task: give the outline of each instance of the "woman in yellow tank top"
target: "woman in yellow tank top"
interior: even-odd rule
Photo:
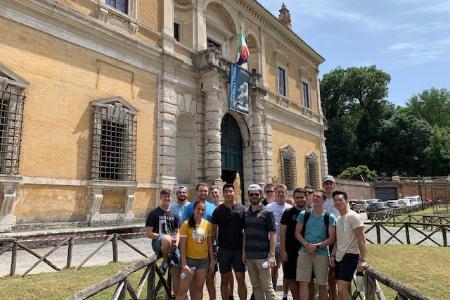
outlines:
[[[180,229],[180,238],[179,247],[181,255],[181,269],[180,281],[176,299],[179,300],[184,300],[190,286],[191,288],[190,292],[192,300],[199,300],[203,298],[203,286],[205,282],[207,272],[213,272],[215,268],[215,262],[213,258],[212,233],[212,225],[208,221],[203,219],[205,212],[205,203],[201,201],[197,201],[194,205],[194,213],[192,217],[184,222]]]

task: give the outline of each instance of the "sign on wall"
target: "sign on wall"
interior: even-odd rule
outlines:
[[[250,76],[248,72],[235,64],[232,64],[230,71],[230,109],[245,114],[249,113],[249,82]]]

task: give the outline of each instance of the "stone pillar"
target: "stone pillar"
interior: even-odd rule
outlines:
[[[266,74],[267,69],[266,64],[266,52],[265,37],[265,33],[261,28],[260,30],[260,55],[260,70],[262,77],[262,85],[265,87],[269,86],[268,85],[266,78]]]
[[[197,26],[194,26],[194,30],[196,31],[195,38],[196,51],[199,51],[207,49],[206,23],[206,17],[205,19],[206,11],[207,10],[203,10],[202,5],[202,1],[197,1],[196,17],[195,15],[195,17],[197,22]]]
[[[326,139],[324,135],[324,134],[323,130],[321,133],[320,150],[320,160],[321,168],[320,166],[321,174],[320,176],[322,177],[328,174],[328,167],[327,154],[326,143]],[[321,178],[319,178],[320,180],[321,183]]]
[[[12,227],[16,224],[16,216],[13,215],[13,210],[18,199],[19,190],[20,188],[18,183],[13,182],[11,183],[4,183],[3,188],[3,200],[2,204],[0,208],[0,232],[10,231]]]
[[[219,95],[221,93],[220,84],[220,79],[219,75],[213,71],[204,74],[203,78],[203,90],[206,94],[205,101],[205,176],[208,183],[222,186],[221,173],[221,122],[222,116]]]
[[[174,38],[174,0],[165,0],[160,2],[163,7],[162,9],[163,13],[163,19],[162,17],[163,24],[162,28],[163,36],[163,48],[167,51],[171,53],[173,52],[174,41],[173,36]]]
[[[266,157],[265,165],[266,169],[266,183],[272,183],[273,181],[274,174],[273,165],[273,156],[272,135],[272,128],[271,121],[266,118],[265,117],[266,122],[265,123],[265,135],[266,147],[265,151]]]
[[[177,96],[173,84],[163,80],[162,98],[160,101],[160,119],[161,119],[159,131],[159,170],[160,182],[162,186],[169,188],[176,184],[175,163],[176,165],[175,156],[175,148],[176,130]]]
[[[253,140],[252,146],[253,156],[253,176],[256,183],[262,184],[266,182],[265,173],[265,166],[263,150],[263,133],[262,118],[262,109],[255,106],[253,114],[253,123],[251,128]]]

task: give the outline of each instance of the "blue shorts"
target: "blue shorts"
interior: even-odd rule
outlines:
[[[334,268],[336,280],[340,280],[350,282],[352,281],[355,271],[356,271],[359,259],[359,255],[357,254],[346,253],[343,258],[340,262],[335,261],[335,268]]]

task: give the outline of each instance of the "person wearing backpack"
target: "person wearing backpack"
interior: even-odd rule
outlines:
[[[334,243],[336,234],[335,228],[336,224],[336,219],[334,215],[329,213],[324,210],[323,205],[326,199],[324,193],[320,191],[314,192],[313,207],[312,211],[302,211],[297,218],[297,223],[295,231],[295,236],[301,245],[297,262],[297,279],[300,283],[299,299],[309,299],[309,285],[313,272],[314,272],[316,282],[319,287],[319,299],[328,299],[327,286],[328,280],[329,251],[328,246]]]

